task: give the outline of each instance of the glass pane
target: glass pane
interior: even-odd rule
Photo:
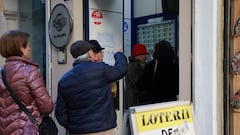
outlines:
[[[35,63],[39,64],[40,70],[45,80],[46,76],[46,48],[45,29],[45,4],[42,4],[40,0],[20,0],[19,3],[19,14],[20,12],[19,19],[19,28],[24,31],[29,32],[31,35],[31,54],[32,52],[31,58]]]

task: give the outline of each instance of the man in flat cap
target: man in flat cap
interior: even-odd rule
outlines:
[[[94,44],[94,48],[92,48],[93,52],[94,52],[96,57],[95,56],[95,61],[98,62],[103,62],[103,56],[104,58],[103,51],[105,48],[101,47],[101,46],[97,40],[89,40],[88,42],[92,44],[93,46]],[[117,100],[118,99],[117,96],[118,93],[117,93],[119,86],[119,80],[116,81],[111,83],[112,95],[113,99],[114,98],[113,100]]]
[[[67,129],[70,135],[114,135],[114,129],[116,126],[116,115],[113,104],[111,90],[111,83],[117,80],[123,78],[127,74],[128,66],[127,60],[122,52],[118,52],[114,54],[115,62],[114,66],[111,66],[103,62],[96,62],[97,57],[93,50],[95,46],[88,42],[84,41],[76,41],[70,46],[70,51],[74,59],[73,68],[66,73],[61,78],[58,83],[58,93],[56,106],[55,113],[57,119],[60,124]]]
[[[106,48],[101,47],[101,46],[97,40],[89,40],[89,44],[90,42],[93,46],[94,44],[94,48],[92,49],[93,51],[96,55],[96,61],[101,62],[103,61],[103,50]]]

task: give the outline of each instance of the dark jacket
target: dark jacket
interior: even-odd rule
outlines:
[[[161,102],[172,101],[177,100],[178,91],[179,87],[179,77],[178,67],[176,63],[174,62],[169,62],[169,60],[166,60],[162,59],[158,62],[155,75],[154,76],[155,59],[151,61],[146,65],[142,75],[139,80],[137,84],[138,89],[146,93],[143,95],[145,96],[141,97],[141,104],[145,104]]]
[[[129,59],[128,72],[125,78],[126,86],[126,108],[130,107],[131,106],[138,105],[139,101],[140,91],[136,88],[136,84],[143,71],[145,64],[146,63],[140,62],[142,61],[136,59],[135,57],[131,56]]]
[[[78,134],[93,133],[110,129],[116,127],[116,116],[113,104],[111,90],[111,82],[115,81],[122,78],[126,75],[128,66],[126,58],[123,53],[118,52],[114,55],[115,61],[115,65],[111,66],[102,62],[96,62],[82,61],[75,63],[72,69],[65,74],[63,76],[59,81],[58,86],[58,92],[56,108],[55,112],[58,122],[68,130],[70,134]]]
[[[7,59],[4,67],[6,72],[6,78],[15,94],[17,95],[20,100],[26,107],[33,116],[38,120],[38,124],[40,124],[42,120],[41,114],[47,114],[53,111],[53,102],[46,89],[43,79],[39,70],[38,66],[27,59],[21,58],[23,57],[11,57]],[[0,135],[26,135],[24,134],[32,135],[36,135],[37,130],[30,120],[29,120],[27,116],[18,106],[14,101],[10,95],[2,81],[2,77],[0,73]]]

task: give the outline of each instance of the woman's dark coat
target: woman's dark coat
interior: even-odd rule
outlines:
[[[142,75],[139,81],[138,82],[138,88],[139,90],[144,92],[145,94],[140,99],[141,104],[155,103],[159,102],[163,102],[177,100],[179,79],[178,78],[178,65],[173,62],[170,63],[166,61],[161,60],[163,61],[158,62],[158,64],[155,75],[154,74],[155,60],[152,60],[146,65]]]
[[[145,94],[141,99],[141,103],[144,104],[162,102],[177,100],[177,96],[179,92],[179,74],[178,65],[176,62],[175,52],[168,41],[163,40],[155,44],[154,49],[153,58],[155,58],[146,65],[142,75],[139,80],[137,84],[137,88],[142,91],[146,93]]]

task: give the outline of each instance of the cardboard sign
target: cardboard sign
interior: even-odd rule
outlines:
[[[133,135],[195,135],[194,119],[193,114],[192,105],[187,101],[172,101],[174,102],[169,102],[153,104],[141,106],[131,107],[130,110],[130,122],[131,130]]]

